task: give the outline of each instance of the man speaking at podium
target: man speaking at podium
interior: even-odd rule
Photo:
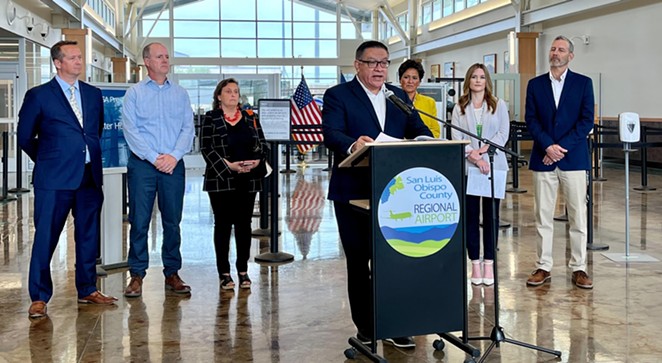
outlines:
[[[371,222],[369,214],[356,209],[349,204],[350,200],[370,199],[370,177],[368,168],[338,168],[339,164],[350,154],[362,149],[366,143],[373,142],[381,132],[396,138],[413,138],[420,135],[433,136],[415,111],[409,116],[386,99],[385,91],[390,90],[399,98],[410,104],[412,103],[403,91],[391,85],[385,85],[388,67],[390,63],[388,49],[385,45],[377,41],[366,41],[357,48],[354,63],[357,75],[352,81],[335,86],[327,90],[323,100],[322,121],[325,144],[335,155],[329,189],[328,198],[334,202],[334,208],[340,236],[347,262],[348,290],[352,319],[358,330],[357,339],[366,344],[371,341],[373,323],[372,296],[369,261],[372,254],[370,231]],[[400,348],[411,348],[416,347],[411,337],[387,338],[386,341]]]

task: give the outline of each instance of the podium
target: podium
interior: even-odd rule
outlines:
[[[374,340],[404,336],[438,334],[472,356],[478,356],[480,352],[467,343],[468,323],[464,203],[465,189],[465,141],[409,141],[367,144],[364,148],[352,154],[338,166],[345,168],[369,168],[371,187],[370,199],[349,202],[370,214],[372,246],[371,276],[373,292]],[[350,338],[350,344],[376,361],[384,361],[375,356],[375,344],[371,353],[356,338]],[[446,332],[462,331],[463,342]],[[443,343],[436,344],[434,348],[443,349]]]

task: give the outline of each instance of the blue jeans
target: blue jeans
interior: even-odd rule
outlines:
[[[127,167],[128,171],[127,175],[129,198],[130,244],[128,256],[128,262],[131,276],[145,277],[149,262],[147,238],[155,199],[158,195],[158,207],[161,214],[163,233],[162,253],[163,271],[166,278],[181,269],[182,261],[180,250],[181,241],[180,224],[182,217],[183,202],[185,187],[185,168],[183,160],[179,161],[172,174],[166,174],[159,171],[148,161],[142,160],[131,153]]]

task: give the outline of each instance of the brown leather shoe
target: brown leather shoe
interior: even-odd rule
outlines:
[[[536,269],[536,270],[532,272],[526,283],[530,286],[538,286],[543,284],[552,278],[550,272],[540,269]]]
[[[185,284],[185,282],[179,277],[177,273],[175,273],[165,279],[165,288],[172,290],[176,293],[185,294],[190,294],[191,290],[190,286]]]
[[[83,298],[78,299],[78,303],[87,304],[92,304],[107,305],[114,304],[115,301],[117,301],[117,298],[110,296],[105,295],[99,291],[96,291],[91,294]]]
[[[143,278],[138,276],[131,276],[131,277],[130,281],[125,290],[124,295],[124,296],[129,297],[140,297],[142,294],[142,290]]]
[[[593,287],[593,283],[589,276],[585,272],[580,270],[581,271],[574,271],[572,274],[572,281],[577,287],[585,289],[592,289]]]
[[[46,302],[42,301],[35,301],[33,302],[32,302],[28,312],[29,314],[29,318],[34,319],[45,317],[47,314],[47,306]]]

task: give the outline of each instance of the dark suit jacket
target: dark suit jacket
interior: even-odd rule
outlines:
[[[203,187],[203,191],[214,192],[232,190],[237,188],[235,175],[238,175],[229,168],[222,159],[229,158],[228,151],[228,130],[224,119],[222,110],[216,109],[206,113],[201,130],[201,152],[206,163]],[[247,146],[255,151],[255,159],[260,159],[261,166],[254,168],[256,172],[261,171],[268,153],[268,147],[260,123],[252,112],[243,110],[241,122],[247,122],[253,136],[253,143]],[[257,192],[261,190],[264,176],[251,173],[248,189],[249,192]]]
[[[338,168],[338,164],[348,156],[347,150],[360,136],[365,135],[375,139],[382,131],[372,104],[361,85],[355,77],[352,81],[335,86],[327,90],[324,96],[322,115],[323,132],[325,145],[335,154],[333,168],[329,188],[329,199],[346,202],[355,199],[367,199],[370,195],[370,180],[368,168]],[[390,136],[398,138],[413,138],[420,135],[432,136],[429,129],[415,112],[410,117],[387,100],[386,105],[386,119],[383,132]],[[397,96],[411,105],[410,100],[402,90],[394,86],[386,85]]]
[[[587,137],[594,125],[594,93],[591,79],[583,75],[568,70],[557,109],[548,72],[529,81],[527,88],[525,118],[528,129],[533,138],[534,142],[529,165],[530,169],[536,171],[553,171],[557,166],[562,170],[590,170],[591,163],[587,141]],[[546,148],[553,144],[557,144],[568,150],[565,157],[549,166],[543,164],[543,159],[546,154]]]
[[[103,183],[100,138],[103,128],[103,103],[100,90],[79,80],[84,128],[81,127],[68,101],[56,79],[54,78],[49,82],[31,89],[26,94],[19,115],[17,134],[18,143],[35,163],[33,184],[37,188],[51,190],[77,190],[81,184],[85,168],[86,144],[89,151],[94,180],[99,187]]]

